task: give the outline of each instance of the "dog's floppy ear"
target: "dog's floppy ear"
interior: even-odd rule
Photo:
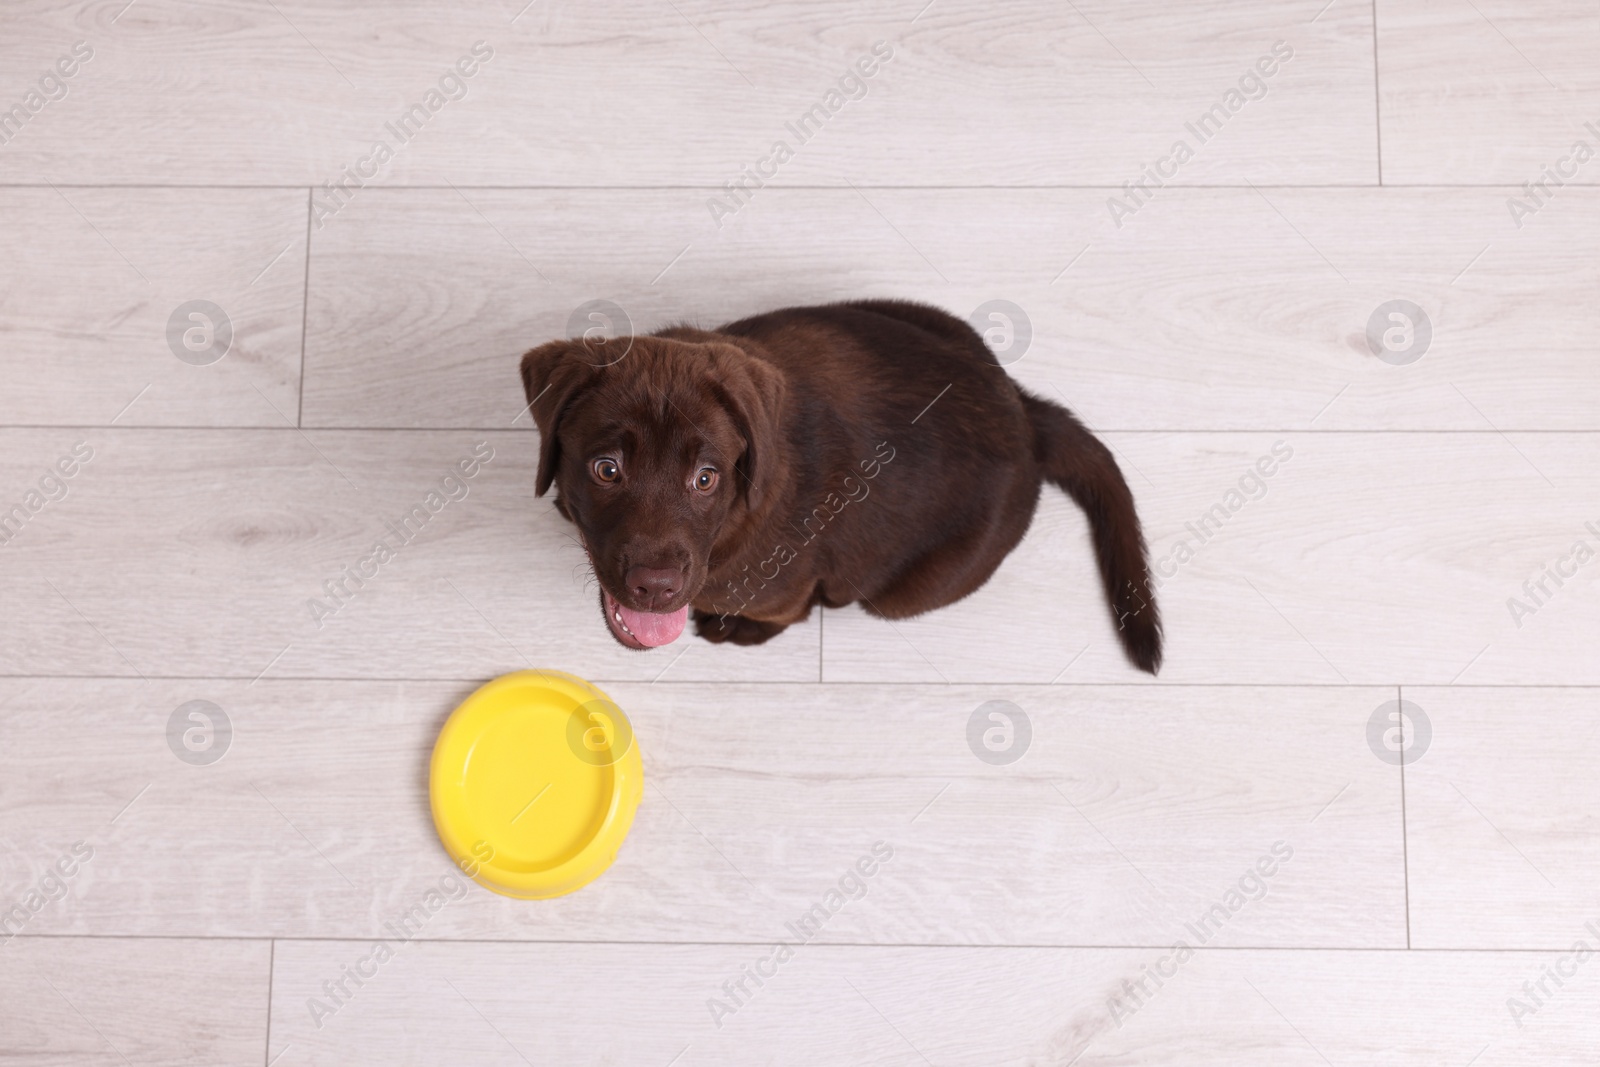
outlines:
[[[536,496],[543,496],[554,479],[560,456],[557,435],[560,420],[574,398],[596,379],[596,368],[591,356],[579,342],[558,339],[527,352],[521,363],[521,373],[528,403],[540,434],[540,455],[536,481]]]
[[[712,379],[712,389],[731,414],[747,447],[737,466],[739,488],[746,493],[748,505],[752,510],[759,506],[767,489],[775,484],[782,466],[782,412],[787,380],[777,367],[735,345],[720,343],[712,345],[717,374]]]

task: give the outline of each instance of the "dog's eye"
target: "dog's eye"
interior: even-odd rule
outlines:
[[[694,480],[694,487],[700,492],[709,492],[716,486],[718,479],[718,471],[713,468],[707,467],[701,469]]]
[[[594,461],[592,467],[593,474],[597,480],[603,483],[615,483],[620,477],[620,467],[612,458],[602,458]]]

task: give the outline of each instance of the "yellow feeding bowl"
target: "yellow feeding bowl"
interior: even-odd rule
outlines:
[[[629,720],[601,690],[576,677],[558,671],[538,670],[507,674],[480,687],[449,716],[435,745],[430,767],[430,798],[434,824],[449,855],[465,873],[489,889],[515,898],[540,899],[565,895],[596,879],[611,865],[631,825],[642,794],[642,763]]]

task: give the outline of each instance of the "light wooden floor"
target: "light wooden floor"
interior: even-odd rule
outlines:
[[[0,946],[0,1062],[24,1064],[842,1064],[1591,1065],[1600,1060],[1600,560],[1600,502],[1600,163],[1572,151],[1600,147],[1600,18],[1593,5],[1537,0],[1127,2],[667,3],[28,0],[0,16],[0,513],[38,507],[0,554],[0,915],[21,914]],[[532,489],[535,448],[515,361],[591,298],[616,301],[638,329],[869,294],[930,300],[963,314],[994,298],[1023,307],[1034,334],[1014,376],[1071,404],[1117,449],[1162,565],[1170,658],[1158,682],[1125,666],[1099,599],[1082,516],[1050,493],[1028,539],[984,590],[952,609],[895,626],[835,610],[754,651],[684,643],[626,654],[603,631],[570,533]],[[327,1018],[309,1008],[449,869],[426,812],[426,757],[443,716],[482,680],[535,663],[600,681],[634,717],[649,782],[636,824],[612,872],[575,896],[532,905],[472,887]],[[382,576],[319,630],[305,603],[481,441],[494,459]],[[877,841],[894,856],[779,974],[718,1020],[710,1005]],[[221,762],[192,767],[167,748],[168,716],[195,698],[223,707],[235,732]],[[994,767],[968,750],[967,718],[990,699],[1024,708],[1034,736],[1021,761]],[[451,95],[369,183],[339,200],[327,189],[443,78]],[[218,304],[233,325],[232,349],[208,367],[176,358],[168,320],[191,299]],[[1426,311],[1432,344],[1415,362],[1379,360],[1367,344],[1369,318],[1397,298]],[[803,145],[787,129],[879,41],[894,55]],[[795,149],[775,177],[719,225],[707,203],[782,137]],[[1291,53],[1203,144],[1188,129],[1278,43]],[[1175,177],[1117,225],[1107,204],[1183,138],[1195,148]],[[1401,698],[1427,718],[1403,766],[1368,731],[1375,712]],[[1229,517],[1203,544],[1187,528],[1218,503]],[[1238,902],[1202,945],[1192,924]],[[1277,449],[1272,478],[1240,481]]]

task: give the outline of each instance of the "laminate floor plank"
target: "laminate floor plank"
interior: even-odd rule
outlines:
[[[266,941],[92,938],[14,936],[0,942],[0,1001],[6,1024],[0,1028],[0,1057],[9,1063],[67,1066],[151,1063],[205,1067],[255,1067],[265,1062],[272,946]],[[86,878],[98,856],[91,856],[78,871],[77,879]],[[47,870],[58,857],[52,854],[42,864]]]
[[[482,678],[531,666],[555,666],[592,678],[731,677],[815,681],[819,667],[817,622],[798,627],[783,642],[758,649],[723,649],[691,636],[661,653],[639,654],[620,647],[603,624],[595,584],[571,527],[533,493],[537,437],[512,431],[411,433],[302,431],[280,430],[0,430],[0,477],[8,507],[38,505],[0,549],[0,592],[29,622],[0,632],[0,670],[9,673],[278,677]],[[50,500],[39,487],[42,478],[77,447],[93,454]]]
[[[1599,438],[1589,434],[1404,433],[1292,434],[1106,435],[1134,488],[1152,552],[1169,646],[1160,681],[1209,683],[1591,685],[1600,683],[1600,662],[1591,652],[1600,633],[1600,566],[1577,567],[1578,541],[1600,550]],[[853,607],[826,614],[825,677],[828,681],[1150,681],[1127,668],[1102,598],[1084,517],[1058,490],[1047,486],[1032,531],[983,588],[959,604],[913,619],[884,623]],[[1523,585],[1556,564],[1573,573],[1557,597],[1542,597],[1536,616],[1510,609],[1511,598],[1529,602]]]
[[[1355,4],[1323,11],[1285,0],[1238,0],[1180,12],[1154,0],[1061,7],[1039,0],[998,9],[968,0],[886,5],[787,2],[748,9],[696,0],[675,5],[472,2],[445,7],[427,0],[343,4],[143,1],[124,9],[28,3],[12,15],[0,57],[8,71],[7,104],[40,95],[0,154],[0,181],[13,183],[334,184],[722,186],[758,166],[780,184],[1092,184],[1121,186],[1185,139],[1193,155],[1177,171],[1180,180],[1371,184],[1377,172],[1371,11]],[[72,77],[38,86],[62,56]],[[1199,134],[1184,128],[1211,115]]]
[[[1600,751],[1600,690],[1551,687],[1533,689],[1406,687],[1407,718],[1415,718],[1405,770],[1413,944],[1420,946],[1545,947],[1567,950],[1580,938],[1600,943],[1600,912],[1591,890],[1596,869],[1597,789],[1594,767]]]
[[[960,603],[919,618],[885,623],[855,608],[827,613],[825,650],[819,613],[759,648],[716,647],[691,635],[643,655],[620,648],[602,626],[592,579],[569,525],[532,493],[536,437],[519,431],[299,431],[285,430],[1,430],[0,471],[15,507],[39,506],[0,549],[0,588],[29,625],[0,632],[5,674],[468,679],[550,664],[595,678],[966,682],[1150,682],[1124,662],[1099,589],[1084,518],[1055,488],[1046,488],[1033,530],[984,588]],[[1595,545],[1595,434],[1109,434],[1142,506],[1170,640],[1161,682],[1308,684],[1600,684],[1589,649],[1600,626],[1592,569],[1576,569],[1563,594],[1530,618],[1507,605],[1581,539]],[[53,502],[37,487],[81,446],[94,451]],[[457,471],[493,451],[470,479]],[[378,542],[393,556],[377,563]]]
[[[644,763],[644,801],[615,865],[585,892],[544,902],[511,901],[458,878],[431,825],[426,760],[445,716],[473,689],[470,683],[8,679],[0,684],[0,835],[21,849],[0,889],[18,894],[30,877],[26,856],[53,854],[58,842],[88,841],[96,857],[65,899],[32,920],[34,933],[373,938],[403,927],[427,939],[760,943],[821,901],[835,911],[821,938],[836,943],[1017,945],[1164,944],[1194,923],[1224,945],[1403,947],[1406,940],[1400,772],[1368,749],[1365,724],[1392,689],[1352,688],[942,686],[604,682],[605,691],[629,714]],[[167,734],[175,710],[195,700],[212,701],[216,745],[224,715],[231,732],[221,759],[201,767],[178,759]],[[75,723],[70,745],[53,725]],[[831,891],[857,899],[839,911]]]
[[[0,397],[0,425],[140,426],[153,425],[282,426],[298,422],[308,216],[306,190],[45,188],[1,190],[0,260],[6,263],[0,296],[0,363],[6,382]]]
[[[33,1064],[1061,1064],[1591,1064],[1600,1059],[1595,758],[1600,739],[1600,376],[1595,373],[1600,85],[1590,54],[1597,16],[1550,0],[1156,3],[710,4],[250,0],[22,1],[6,11],[0,47],[0,746],[0,1061]],[[584,331],[715,325],[783,306],[886,297],[932,302],[974,322],[1020,385],[1069,405],[1109,444],[1134,491],[1158,577],[1168,656],[1155,680],[1126,664],[1101,595],[1083,514],[1048,486],[1030,532],[982,590],[937,613],[888,623],[856,607],[821,611],[760,648],[717,647],[693,637],[637,654],[610,638],[575,529],[532,493],[538,444],[516,367],[533,345]],[[647,786],[615,865],[582,893],[516,902],[460,878],[431,825],[428,756],[447,714],[487,679],[535,666],[592,678],[630,714]],[[220,759],[198,762],[181,737],[189,702],[207,700]],[[937,402],[889,443],[938,427]]]
[[[1594,372],[1596,266],[1587,251],[1600,237],[1600,191],[1575,189],[1522,232],[1507,232],[1499,190],[1164,189],[1135,215],[1112,222],[1106,190],[762,190],[741,214],[714,226],[696,190],[374,190],[314,233],[306,349],[305,420],[307,426],[528,428],[517,361],[537,343],[594,329],[646,332],[686,320],[708,327],[789,305],[884,297],[929,301],[976,322],[1018,381],[1074,408],[1098,430],[1600,430],[1600,381]]]
[[[1389,183],[1492,183],[1507,186],[1496,198],[1498,222],[1506,240],[1518,235],[1517,218],[1531,228],[1530,216],[1512,210],[1508,201],[1515,197],[1541,217],[1536,222],[1559,229],[1564,224],[1546,219],[1544,211],[1569,213],[1567,183],[1600,183],[1600,166],[1592,162],[1600,137],[1590,126],[1600,127],[1600,82],[1588,43],[1600,29],[1596,13],[1558,0],[1446,2],[1435,0],[1386,0],[1377,7],[1377,43],[1384,180]],[[1587,142],[1589,152],[1573,154],[1577,141]],[[1526,182],[1546,182],[1542,189],[1524,190]]]
[[[485,1064],[540,1062],[728,1064],[1088,1064],[1307,1065],[1333,1063],[1518,1065],[1591,1063],[1600,1049],[1588,1004],[1600,979],[1592,962],[1518,1028],[1505,1003],[1523,982],[1564,957],[1553,953],[1435,953],[1200,950],[1180,964],[1170,949],[886,949],[798,944],[789,959],[775,964],[774,946],[528,945],[419,944],[391,946],[394,956],[378,966],[373,942],[295,942],[279,945],[272,1044],[307,1063],[423,1063],[458,1057]],[[322,983],[340,980],[347,966],[373,975],[335,1003]],[[768,973],[759,986],[746,974]]]

